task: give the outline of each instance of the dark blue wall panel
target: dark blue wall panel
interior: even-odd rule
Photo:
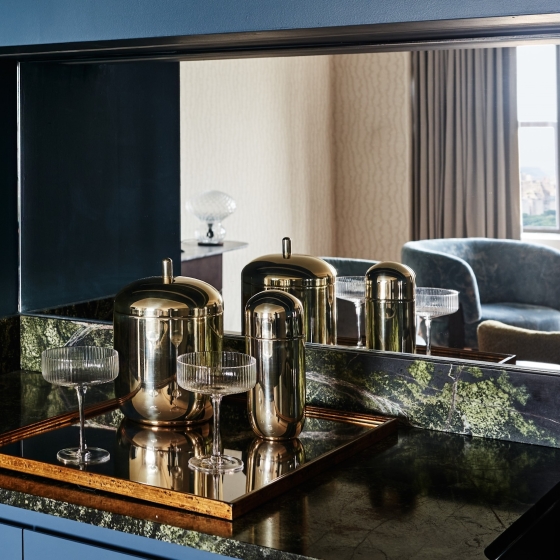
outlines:
[[[422,1],[398,0],[163,0],[1,0],[0,5],[0,46],[33,45],[72,42],[147,38],[255,31],[283,30],[367,24],[422,21],[499,16],[509,16],[560,12],[559,0],[426,0]]]
[[[141,277],[161,274],[161,259],[167,256],[174,258],[178,269],[180,253],[179,63],[138,62],[125,64],[69,65],[27,63],[21,64],[21,163],[22,169],[21,288],[22,310],[32,310],[113,295],[128,282]]]
[[[0,63],[0,317],[17,313],[18,309],[18,232],[17,209],[17,64],[13,62]]]

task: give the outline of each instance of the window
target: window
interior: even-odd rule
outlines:
[[[517,47],[517,94],[518,114],[519,158],[521,189],[522,222],[524,231],[560,232],[558,184],[558,144],[557,47],[553,45]]]

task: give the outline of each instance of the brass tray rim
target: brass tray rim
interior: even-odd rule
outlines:
[[[72,467],[23,458],[3,453],[0,448],[0,467],[5,469],[102,491],[118,497],[139,499],[150,504],[170,507],[186,513],[199,514],[230,521],[322,472],[396,431],[399,419],[372,414],[343,411],[307,405],[304,410],[307,417],[325,419],[367,427],[371,429],[302,465],[294,471],[284,474],[262,488],[256,489],[230,501],[223,501],[128,480],[112,476],[80,470]],[[74,424],[78,421],[78,410],[68,412],[0,434],[0,447]],[[87,419],[116,409],[124,399],[112,399],[89,407],[84,411]]]

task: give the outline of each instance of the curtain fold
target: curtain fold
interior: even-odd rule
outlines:
[[[479,237],[519,239],[521,234],[520,193],[518,152],[516,85],[516,48],[493,48],[422,51],[412,52],[413,94],[413,143],[412,232],[414,239],[424,239],[458,237]]]

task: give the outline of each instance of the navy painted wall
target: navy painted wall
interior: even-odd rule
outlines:
[[[300,0],[69,0],[1,0],[0,5],[0,46],[31,45],[72,42],[196,35],[239,32],[313,28],[337,26],[500,16],[510,16],[560,12],[559,0]]]
[[[17,65],[13,62],[0,63],[0,317],[17,313],[18,309],[18,230],[17,207]]]
[[[21,158],[22,172],[21,285],[21,311],[38,309],[112,295],[133,279],[161,274],[161,258],[172,257],[178,271],[180,254],[179,64],[174,62],[139,62],[122,64],[74,65],[27,63],[21,64]]]

